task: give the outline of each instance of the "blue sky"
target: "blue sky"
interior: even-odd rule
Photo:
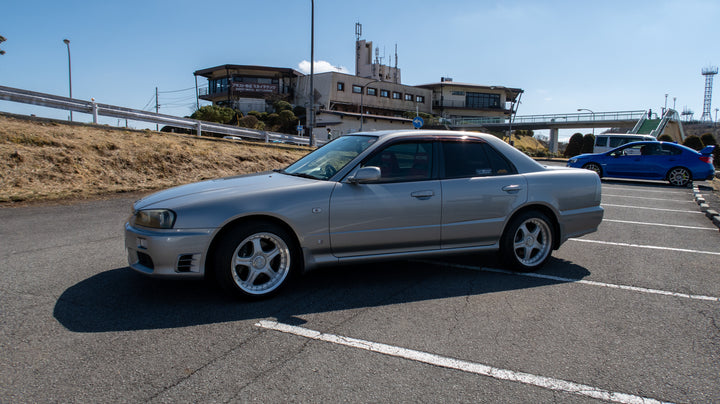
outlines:
[[[603,111],[647,109],[660,110],[668,93],[668,107],[690,108],[698,120],[702,114],[704,89],[703,67],[720,64],[720,2],[713,0],[653,1],[600,1],[366,0],[361,2],[315,0],[315,59],[354,72],[355,22],[363,24],[363,37],[389,57],[397,44],[403,84],[416,85],[439,81],[440,77],[451,77],[457,82],[514,87],[525,89],[518,115],[574,112],[579,108]],[[68,95],[67,49],[62,39],[71,40],[73,97],[137,109],[154,109],[155,88],[160,89],[160,113],[185,116],[192,113],[196,70],[224,64],[252,64],[299,69],[310,60],[310,1],[294,0],[262,1],[258,0],[201,2],[180,0],[110,1],[24,1],[7,1],[0,10],[0,34],[8,38],[0,47],[7,53],[0,57],[0,85],[60,95]],[[67,119],[64,111],[0,101],[0,111]],[[75,120],[92,121],[89,115],[75,114]],[[720,103],[720,92],[716,92],[712,110]]]

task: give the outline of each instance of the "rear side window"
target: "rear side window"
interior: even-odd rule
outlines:
[[[517,171],[501,154],[485,143],[477,142],[460,141],[456,142],[442,142],[444,169],[444,178],[464,178],[513,174]]]
[[[604,136],[598,136],[596,140],[595,146],[606,147],[607,145],[607,140],[608,138]]]

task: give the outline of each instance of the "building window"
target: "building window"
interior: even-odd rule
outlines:
[[[362,93],[362,87],[358,85],[353,85],[352,88],[352,92],[354,93],[358,93],[358,94]]]
[[[466,108],[500,108],[500,95],[498,94],[479,93],[467,92],[466,95]]]
[[[337,91],[344,91],[344,83],[342,82],[337,82]]]
[[[367,90],[367,95],[373,96],[377,96],[377,90],[376,88],[372,88],[368,87]]]
[[[464,96],[465,94],[465,92],[463,91],[452,91],[451,94],[453,95],[460,96]]]
[[[423,96],[417,96],[416,98],[416,102],[419,103],[424,103],[425,101],[425,97]]]
[[[392,94],[392,98],[397,100],[401,99],[401,93],[399,92],[393,92]]]
[[[406,101],[413,101],[413,95],[411,94],[407,94],[406,92],[404,99]]]
[[[380,96],[385,98],[389,98],[389,91],[387,90],[380,90]]]

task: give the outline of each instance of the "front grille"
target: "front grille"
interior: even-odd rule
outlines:
[[[141,265],[154,270],[154,264],[150,256],[146,254],[141,252],[137,252],[138,262]]]
[[[186,254],[179,256],[176,268],[178,272],[199,272],[198,262],[199,263],[200,254]]]

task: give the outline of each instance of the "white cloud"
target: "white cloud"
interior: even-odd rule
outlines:
[[[314,73],[321,73],[325,72],[334,71],[347,74],[350,74],[350,72],[346,67],[342,66],[333,66],[330,62],[324,61],[315,61],[314,66]],[[310,74],[310,61],[304,60],[298,64],[299,71],[305,74]]]

